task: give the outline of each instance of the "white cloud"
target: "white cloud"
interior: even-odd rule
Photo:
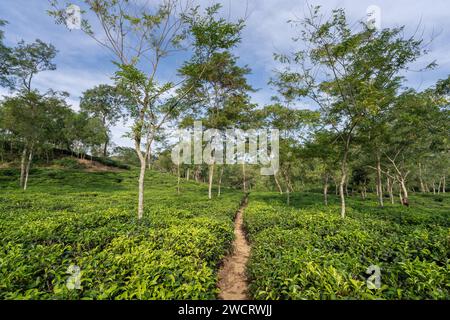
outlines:
[[[93,70],[75,69],[68,67],[64,67],[54,71],[48,71],[38,74],[34,82],[36,87],[42,91],[52,88],[54,90],[61,91],[65,91],[69,93],[72,104],[76,110],[78,107],[79,99],[84,91],[100,84],[111,83],[110,75]]]

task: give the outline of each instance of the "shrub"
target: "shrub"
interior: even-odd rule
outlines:
[[[84,169],[85,167],[85,165],[81,163],[78,162],[77,159],[69,157],[63,157],[65,158],[58,159],[53,161],[54,164],[61,167],[68,169]]]
[[[285,206],[282,197],[276,195],[252,194],[244,216],[244,221],[252,246],[252,252],[248,267],[248,274],[250,281],[250,293],[256,299],[450,299],[450,288],[448,281],[450,277],[448,235],[449,213],[448,208],[439,207],[431,201],[418,198],[416,202],[424,201],[423,206],[404,208],[399,205],[389,206],[383,209],[362,200],[349,199],[349,213],[347,219],[340,219],[338,205],[323,206],[318,204],[321,195],[307,194],[293,195],[292,207]],[[372,265],[378,265],[381,269],[381,289],[369,289],[366,284],[367,278],[366,269]]]
[[[103,173],[91,173],[63,170],[46,170],[40,169],[26,194],[14,188],[0,194],[0,299],[215,299],[217,294],[217,274],[219,263],[230,249],[233,237],[233,218],[242,196],[239,192],[224,189],[221,198],[206,201],[207,188],[191,182],[184,184],[182,194],[178,195],[173,187],[177,183],[174,177],[148,172],[153,182],[146,185],[146,210],[142,221],[136,221],[136,199],[135,184],[137,172]],[[70,275],[67,271],[72,264],[81,268],[81,290],[69,290],[65,284]]]

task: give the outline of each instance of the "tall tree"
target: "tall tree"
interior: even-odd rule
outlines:
[[[320,7],[311,7],[309,17],[299,21],[293,21],[294,25],[302,27],[299,34],[293,41],[303,41],[306,48],[287,55],[277,53],[276,58],[281,62],[287,64],[287,68],[278,72],[272,83],[276,85],[285,98],[289,100],[308,98],[321,110],[325,123],[339,136],[341,172],[339,188],[341,203],[341,217],[345,217],[346,209],[344,188],[348,175],[348,163],[352,144],[362,122],[369,114],[378,112],[380,103],[384,104],[385,95],[398,88],[402,80],[400,72],[406,69],[409,63],[416,60],[421,54],[421,41],[412,38],[402,39],[402,28],[386,29],[379,31],[369,28],[364,22],[361,29],[355,31],[350,26],[342,9],[333,10],[331,17],[327,20],[320,12]]]
[[[409,202],[407,182],[412,173],[418,169],[417,160],[423,159],[423,157],[430,153],[437,155],[440,152],[448,152],[448,116],[442,106],[447,104],[447,101],[436,97],[434,90],[427,90],[418,93],[413,90],[409,90],[400,95],[392,109],[390,117],[391,121],[387,129],[387,146],[384,153],[388,161],[385,173],[389,169],[391,178],[398,182],[400,188],[402,204],[409,206]]]
[[[144,182],[146,169],[152,144],[157,134],[161,129],[176,113],[178,103],[171,98],[167,104],[168,93],[177,87],[177,83],[158,81],[157,73],[163,60],[175,51],[182,49],[182,42],[191,34],[195,47],[209,46],[215,48],[228,48],[235,37],[235,32],[226,21],[214,19],[213,12],[207,11],[208,19],[202,19],[198,7],[191,6],[191,1],[173,0],[163,0],[156,3],[143,3],[138,0],[83,0],[85,5],[96,18],[96,22],[100,27],[100,32],[95,32],[90,21],[84,18],[81,24],[82,30],[97,41],[101,46],[109,50],[115,58],[114,64],[119,68],[114,78],[117,85],[132,103],[127,111],[133,122],[130,135],[134,142],[136,152],[140,160],[138,203],[138,220],[142,219],[144,211]],[[54,10],[48,12],[56,18],[56,22],[63,24],[67,21],[66,9],[58,7],[58,0],[52,1]]]
[[[120,92],[116,87],[109,85],[102,84],[95,87],[84,92],[80,102],[80,109],[88,114],[92,117],[98,118],[102,122],[103,127],[107,129],[108,133],[104,142],[103,151],[103,156],[106,157],[108,145],[111,139],[110,136],[111,132],[110,131],[111,127],[117,124],[119,120],[124,117],[123,110],[129,108],[127,105],[129,102]]]
[[[220,18],[215,22],[215,18],[221,5],[215,5],[207,9],[207,14],[204,18],[196,16],[200,27],[193,28],[198,35],[197,40],[194,44],[195,52],[192,58],[183,65],[178,72],[187,79],[180,92],[185,96],[185,106],[188,108],[191,120],[201,120],[205,128],[223,130],[227,128],[235,127],[238,123],[243,121],[242,115],[248,113],[253,107],[249,100],[247,92],[252,90],[245,77],[251,71],[246,67],[238,67],[236,58],[228,51],[240,42],[240,33],[243,27],[243,21],[232,23]],[[213,160],[208,166],[208,198],[212,199],[212,186],[216,162]],[[218,46],[217,41],[210,41],[218,36],[213,34],[215,28],[218,32],[226,35],[226,42]],[[209,35],[210,38],[204,37]],[[185,93],[188,89],[188,94]]]
[[[51,94],[43,95],[34,90],[20,95],[6,98],[2,105],[0,127],[6,130],[26,145],[22,152],[21,165],[21,172],[20,183],[22,188],[26,190],[29,177],[30,167],[36,150],[41,149],[48,143],[57,143],[56,139],[60,136],[60,131],[61,126],[64,121],[64,114],[70,113],[70,109],[65,102],[64,98],[56,94]]]
[[[300,160],[300,150],[305,143],[309,138],[309,133],[313,132],[313,127],[319,119],[319,113],[314,111],[308,110],[297,109],[293,107],[285,106],[279,102],[274,104],[266,106],[258,112],[263,119],[262,124],[268,128],[276,128],[280,130],[280,145],[279,149],[280,157],[280,172],[274,174],[274,179],[279,192],[282,194],[283,190],[279,181],[279,176],[282,176],[286,185],[285,190],[289,200],[289,194],[293,191],[292,170],[295,165],[296,161]]]
[[[10,48],[6,46],[3,42],[4,38],[4,31],[0,29],[0,86],[3,86],[7,84],[7,76],[9,73],[8,63],[10,60]],[[4,20],[0,20],[0,27],[2,27],[6,25],[8,23]]]
[[[43,42],[38,39],[34,43],[26,44],[24,41],[20,41],[17,46],[9,50],[7,65],[7,73],[3,78],[2,83],[19,94],[22,97],[14,102],[17,103],[31,104],[35,103],[39,104],[41,100],[39,92],[34,91],[32,80],[40,72],[56,69],[56,65],[52,61],[56,55],[56,50],[54,46]],[[36,143],[35,139],[29,140],[30,136],[22,136],[23,149],[21,161],[21,174],[20,183],[22,188],[26,189],[26,181],[28,174],[27,166],[25,164],[27,158],[30,165]],[[40,113],[36,111],[37,106],[30,105],[29,107],[33,112],[30,113],[31,116],[36,116]]]

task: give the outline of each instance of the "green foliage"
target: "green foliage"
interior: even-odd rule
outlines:
[[[375,206],[376,201],[368,202],[349,198],[348,217],[344,220],[337,215],[338,209],[336,198],[330,199],[331,204],[328,208],[317,204],[321,202],[320,194],[297,194],[291,199],[292,207],[285,207],[283,196],[261,193],[250,196],[250,201],[245,213],[245,225],[252,244],[252,253],[248,268],[251,295],[257,299],[450,299],[449,236],[449,197],[444,197],[443,203],[438,203],[421,196],[411,197],[415,208],[404,208],[399,205],[391,205],[383,209]],[[367,277],[366,270],[371,265],[378,265],[381,269],[381,289],[369,289],[366,284]]]
[[[1,28],[0,31],[0,86],[3,86],[8,84],[8,78],[7,76],[9,75],[8,64],[10,57],[11,48],[7,47],[3,42],[4,38],[4,32]],[[0,18],[0,28],[6,25],[8,21],[2,20]]]
[[[134,183],[138,172],[131,171],[116,173],[109,172],[91,173],[63,170],[34,169],[27,194],[18,191],[13,185],[17,178],[18,170],[0,170],[0,279],[0,299],[215,299],[217,291],[216,287],[218,264],[230,248],[233,237],[233,217],[239,205],[241,194],[225,191],[219,200],[204,201],[205,186],[187,182],[182,185],[182,194],[176,195],[176,180],[171,176],[149,172],[148,177],[153,183],[146,188],[146,208],[143,220],[137,221],[135,217],[135,198]],[[81,270],[81,289],[69,290],[65,285],[70,274],[65,273],[70,265],[78,265]]]
[[[55,70],[56,66],[52,61],[55,57],[57,52],[55,47],[51,44],[48,44],[38,39],[35,42],[28,44],[21,40],[16,47],[12,48],[10,53],[7,57],[6,66],[8,73],[5,79],[6,81],[5,85],[12,89],[32,91],[32,87],[31,83],[34,76],[40,72],[50,70]]]
[[[185,14],[183,17],[188,26],[191,33],[194,39],[193,45],[196,49],[198,54],[203,50],[207,50],[207,53],[211,53],[218,49],[222,49],[226,50],[232,48],[241,40],[240,33],[244,26],[244,21],[240,20],[236,23],[229,22],[223,18],[217,18],[222,4],[218,4],[218,3],[206,8],[204,16],[199,13],[199,6],[192,8],[189,14]]]

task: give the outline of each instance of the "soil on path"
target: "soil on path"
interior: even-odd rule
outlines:
[[[248,287],[248,284],[246,276],[246,266],[250,253],[250,247],[245,235],[243,227],[243,212],[247,204],[248,198],[246,198],[235,216],[235,230],[234,228],[235,239],[233,243],[233,251],[224,259],[223,264],[219,272],[219,279],[218,286],[220,290],[219,297],[220,299],[229,300],[249,300],[247,291]]]

